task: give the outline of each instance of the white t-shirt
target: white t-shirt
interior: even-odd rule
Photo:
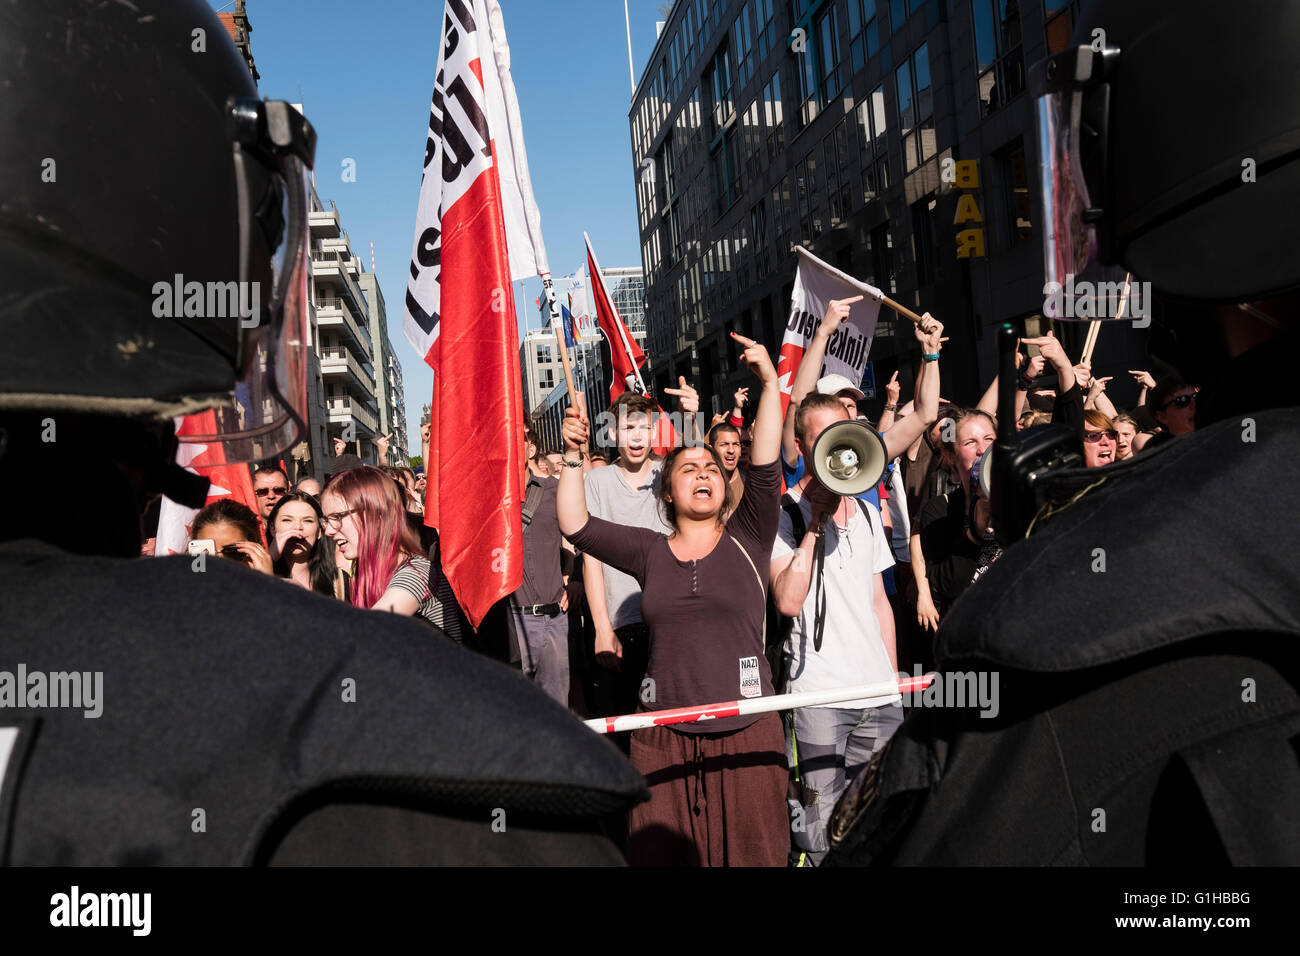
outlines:
[[[656,496],[661,465],[656,461],[647,473],[645,484],[636,490],[630,487],[615,464],[594,469],[585,476],[585,495],[589,515],[631,527],[646,528],[668,534],[674,529],[666,522]],[[614,629],[642,621],[640,585],[631,576],[608,565],[602,565],[603,569],[607,612]]]
[[[789,693],[818,691],[898,679],[883,642],[874,604],[875,585],[874,576],[895,564],[877,509],[870,507],[863,509],[855,504],[846,532],[841,533],[833,520],[826,523],[824,572],[825,592],[825,621],[821,651],[814,651],[813,627],[816,602],[816,575],[812,578],[801,614],[795,618],[785,651],[790,657]],[[796,547],[790,518],[783,507],[772,553],[772,561],[789,556]],[[856,709],[897,702],[902,699],[898,694],[816,706]],[[798,502],[806,527],[811,522],[811,507],[793,488],[789,493]]]
[[[887,482],[888,499],[892,528],[892,536],[891,545],[896,562],[910,564],[911,559],[909,545],[910,533],[910,523],[908,514],[906,493],[901,474],[901,458],[895,458],[894,467]]]

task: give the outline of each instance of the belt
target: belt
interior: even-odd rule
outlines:
[[[561,606],[557,603],[551,603],[549,604],[538,604],[526,606],[520,606],[519,610],[523,613],[528,615],[553,617],[561,613]]]

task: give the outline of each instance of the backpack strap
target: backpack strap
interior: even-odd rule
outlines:
[[[781,497],[781,506],[791,520],[795,546],[799,544],[806,532],[806,525],[800,507],[792,495],[787,492]]]
[[[541,503],[543,495],[543,489],[541,483],[530,477],[522,512],[522,523],[524,527],[529,526],[533,517]]]

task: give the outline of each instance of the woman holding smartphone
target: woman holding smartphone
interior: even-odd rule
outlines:
[[[643,589],[643,612],[650,636],[649,663],[641,698],[650,711],[775,693],[764,651],[767,570],[779,515],[781,418],[779,381],[766,349],[745,337],[733,336],[745,349],[742,359],[762,381],[746,483],[738,502],[731,502],[722,462],[709,446],[679,447],[666,456],[658,494],[672,533],[620,526],[588,515],[583,487],[583,457],[589,432],[584,409],[568,409],[564,427],[566,450],[557,499],[560,529],[580,551],[634,576]],[[628,861],[641,865],[787,865],[790,831],[785,802],[788,774],[780,717],[770,713],[638,730],[633,733],[629,756],[650,786],[651,800],[630,811]]]
[[[312,495],[302,492],[291,492],[277,502],[268,516],[267,527],[270,555],[275,575],[301,587],[329,596],[335,596],[336,574],[332,543],[326,540],[323,533],[324,521],[320,505]]]

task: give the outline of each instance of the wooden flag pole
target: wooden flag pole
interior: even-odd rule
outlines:
[[[561,361],[569,399],[570,405],[575,408],[579,407],[571,363],[565,343],[563,324],[557,305],[551,276],[548,271],[541,276],[543,285],[543,295],[550,309],[551,319]]]
[[[891,308],[897,313],[907,318],[915,324],[919,326],[922,321],[922,317],[909,309],[886,296],[882,295],[881,302]]]
[[[1087,334],[1080,362],[1090,362],[1093,354],[1102,323],[1101,319],[1093,319],[1091,323]],[[1131,273],[1126,273],[1126,277],[1122,297],[1117,309],[1115,320],[1123,319],[1124,310],[1129,298],[1131,285]]]

